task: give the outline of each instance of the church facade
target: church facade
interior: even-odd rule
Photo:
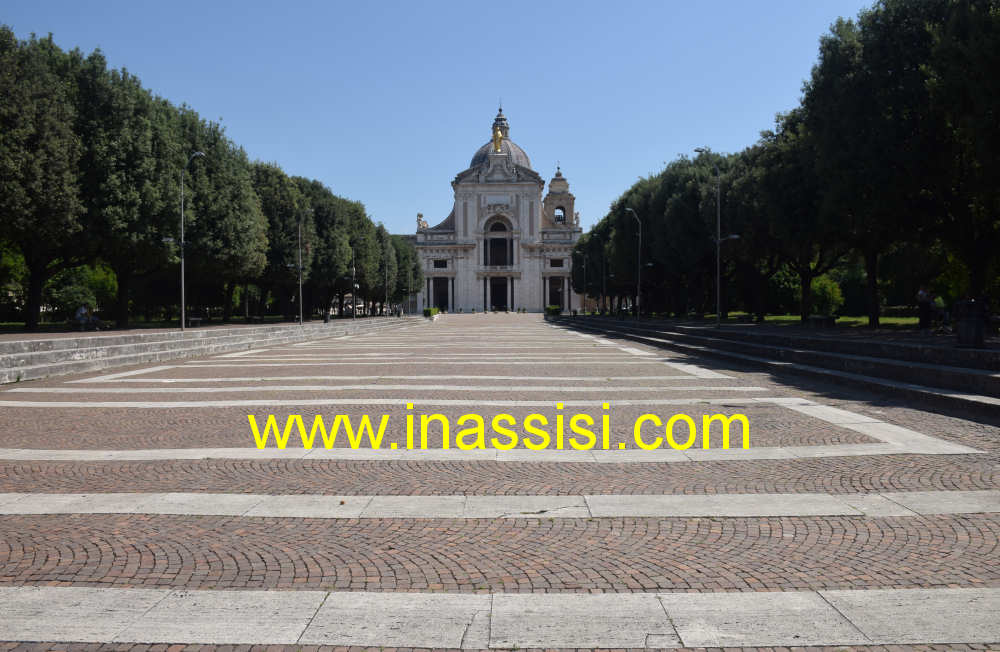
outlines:
[[[447,312],[525,309],[530,312],[539,312],[549,305],[556,305],[566,311],[580,308],[581,297],[572,292],[570,277],[572,270],[572,248],[582,233],[568,182],[558,168],[544,196],[545,182],[535,170],[523,149],[510,140],[508,121],[500,109],[493,123],[492,138],[475,152],[468,168],[458,174],[452,182],[454,197],[453,209],[443,221],[430,227],[418,213],[415,245],[426,280],[416,298],[417,307],[436,307]]]

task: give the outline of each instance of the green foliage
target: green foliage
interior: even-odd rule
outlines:
[[[436,307],[432,307],[428,308],[423,308],[423,315],[426,317],[432,317],[436,315],[441,311]]]
[[[844,299],[839,286],[833,279],[826,275],[822,275],[812,279],[812,313],[827,316],[836,314],[844,302]]]
[[[29,329],[37,328],[44,284],[54,274],[81,258],[85,233],[77,167],[81,151],[80,137],[73,130],[75,112],[71,87],[64,78],[70,58],[56,46],[51,37],[18,41],[8,27],[0,26],[0,122],[0,230],[0,238],[17,246],[28,270],[26,321]]]
[[[379,267],[376,291],[376,300],[382,303],[391,298],[396,287],[399,272],[395,246],[391,237],[384,225],[379,223],[376,230],[376,237],[379,253]],[[388,307],[383,305],[383,311]]]
[[[562,313],[562,309],[557,305],[547,305],[545,308],[545,314],[548,316],[558,316]]]
[[[61,271],[51,278],[43,294],[44,301],[53,310],[52,321],[61,321],[71,317],[81,305],[89,305],[93,311],[103,311],[112,305],[117,289],[114,273],[107,266],[80,266]]]
[[[392,244],[395,250],[397,265],[397,270],[396,284],[390,298],[394,301],[399,302],[405,301],[410,295],[422,287],[424,280],[422,269],[414,245],[407,239],[400,236],[392,236]]]

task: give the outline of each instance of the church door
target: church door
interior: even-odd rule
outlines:
[[[490,290],[491,308],[500,311],[508,309],[508,279],[505,277],[492,277],[490,280]]]
[[[449,279],[445,277],[437,277],[433,279],[433,288],[434,306],[438,308],[441,312],[445,312],[449,310]]]
[[[549,277],[549,298],[548,305],[558,306],[561,310],[566,308],[563,304],[563,279],[560,277]]]

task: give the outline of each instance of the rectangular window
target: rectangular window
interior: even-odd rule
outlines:
[[[560,258],[554,258],[550,260],[550,266],[554,268],[560,268],[564,266],[564,260]]]
[[[433,262],[433,267],[436,269],[443,269],[447,268],[447,259],[435,259]]]

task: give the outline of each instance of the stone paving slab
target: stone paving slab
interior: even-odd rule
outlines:
[[[984,640],[997,638],[996,630],[1000,623],[1000,592],[988,590],[941,589],[940,591],[899,591],[883,590],[861,591],[823,591],[819,594],[849,620],[874,643],[954,643],[976,639]]]
[[[148,644],[144,643],[71,643],[51,642],[0,642],[0,652],[48,652],[55,649],[67,652],[406,652],[454,652],[456,648],[432,648],[371,646],[297,645],[260,645],[220,646],[201,644],[167,643]],[[657,647],[657,638],[652,636],[648,639],[650,648],[518,648],[518,652],[574,652],[617,651],[639,649],[660,649],[678,652],[945,652],[996,652],[1000,645],[996,643],[969,643],[937,645],[931,644],[831,646],[788,646],[772,647],[743,646],[724,648],[686,647]]]
[[[684,645],[712,647],[750,646],[817,645],[829,644],[852,645],[871,643],[870,639],[849,620],[835,610],[820,594],[808,592],[770,592],[765,594],[661,594],[659,598]],[[964,640],[959,636],[954,642]]]
[[[902,516],[944,514],[1000,513],[1000,490],[983,491],[930,492],[867,494],[858,501],[850,495],[808,494],[616,495],[579,495],[575,496],[521,495],[482,496],[446,495],[405,496],[394,495],[350,496],[272,495],[196,493],[20,494],[0,495],[0,514],[64,514],[123,513],[276,517],[281,518],[363,518],[380,519],[403,518],[521,518],[539,515],[558,518],[609,518],[632,517],[674,518],[691,517],[854,516]]]
[[[168,591],[152,589],[134,589],[122,590],[94,588],[62,587],[56,590],[50,587],[21,586],[0,588],[0,639],[25,641],[58,640],[93,642],[111,641],[118,633],[133,623],[142,619],[147,612],[169,595]]]
[[[160,601],[108,640],[144,642],[178,640],[195,643],[232,644],[258,642],[295,643],[313,619],[326,596],[323,592],[309,591],[263,592],[257,591],[171,591]],[[49,617],[65,618],[58,612]],[[58,592],[52,598],[58,600]]]
[[[331,593],[297,641],[304,644],[367,645],[389,646],[467,648],[487,648],[490,642],[488,624],[492,597],[484,595],[430,594],[408,593],[386,594],[351,593]],[[471,631],[477,613],[485,616],[477,630]]]
[[[0,589],[0,603],[13,618],[0,619],[0,637],[4,640],[53,640],[64,637],[82,641],[100,640],[224,644],[317,644],[476,649],[538,647],[644,648],[649,647],[775,645],[848,645],[878,643],[961,643],[1000,638],[1000,622],[994,617],[1000,607],[1000,589],[960,589],[794,592],[756,596],[734,593],[595,595],[498,594],[477,596],[417,593],[380,594],[303,591],[200,591],[21,587]]]
[[[657,644],[662,647],[673,647],[681,644],[668,616],[654,594],[594,595],[577,595],[568,600],[558,594],[494,594],[492,611],[490,646],[506,648],[533,647],[545,648],[568,647],[644,648],[649,636],[661,637]]]

